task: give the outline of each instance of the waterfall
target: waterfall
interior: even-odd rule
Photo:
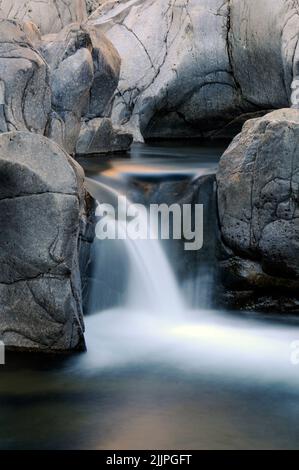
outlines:
[[[131,264],[130,281],[128,292],[127,307],[134,308],[140,308],[144,310],[149,310],[163,314],[171,314],[178,313],[183,311],[183,302],[178,289],[175,278],[164,253],[158,241],[152,240],[145,241],[143,240],[127,240],[125,245],[127,250],[130,255]]]
[[[220,308],[214,311],[210,299],[215,294],[217,277],[213,273],[213,255],[216,249],[214,190],[213,178],[203,178],[196,188],[196,201],[202,201],[205,207],[205,239],[204,249],[195,253],[186,253],[171,240],[165,244],[157,240],[96,240],[93,247],[92,263],[96,281],[91,287],[91,297],[100,301],[85,318],[88,354],[81,356],[74,369],[93,374],[100,370],[117,370],[122,367],[154,367],[162,370],[175,369],[209,378],[233,381],[258,385],[263,382],[267,384],[288,383],[298,388],[299,382],[297,363],[299,355],[299,329],[297,319],[294,324],[282,323],[281,317],[266,317],[253,313],[228,312]],[[142,177],[147,170],[147,177],[142,180],[134,177],[136,163],[125,166],[122,160],[121,172],[109,167],[105,175],[92,172],[92,179],[87,178],[87,188],[96,200],[116,206],[119,196],[127,196],[128,200],[158,203],[175,201],[177,196],[188,190],[188,184],[182,187],[171,180],[169,186],[157,185],[157,191],[148,191],[149,171],[138,163],[138,175]],[[111,218],[111,224],[121,232],[125,229],[124,220]],[[190,301],[190,297],[196,297],[194,304]],[[180,197],[179,201],[191,201]],[[180,287],[175,278],[180,279]],[[155,174],[152,181],[156,184]]]
[[[103,278],[108,268],[107,263],[109,264],[109,254],[107,255],[107,249],[112,254],[117,250],[120,257],[125,257],[126,262],[127,286],[125,298],[122,307],[133,310],[149,311],[153,314],[162,315],[179,315],[184,309],[184,303],[180,293],[178,285],[165,253],[158,239],[154,239],[154,237],[147,225],[147,221],[142,211],[138,215],[139,222],[143,225],[144,230],[148,233],[148,239],[144,240],[139,239],[135,240],[125,237],[126,231],[125,221],[120,218],[116,219],[111,215],[109,222],[111,230],[115,233],[122,233],[121,239],[107,241],[103,240],[97,244],[95,256],[95,263],[99,263],[100,265],[96,267],[97,271],[101,270]],[[105,183],[87,179],[87,186],[89,190],[98,201],[104,201],[115,206],[118,196],[126,197],[127,205],[131,203],[121,190],[117,190],[105,184]],[[101,250],[106,250],[106,262],[101,266]],[[90,294],[93,295],[100,295],[99,291]]]

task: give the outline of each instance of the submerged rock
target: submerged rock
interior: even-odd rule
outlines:
[[[169,0],[112,0],[101,5],[90,17],[89,23],[99,25],[118,50],[122,59],[121,77],[115,96],[112,117],[116,124],[125,125],[138,141],[150,137],[179,137],[215,135],[230,122],[241,115],[289,106],[292,82],[299,69],[298,43],[299,23],[298,8],[294,2],[287,0],[226,0]]]
[[[221,264],[224,283],[230,289],[240,293],[260,291],[255,302],[251,301],[251,305],[257,304],[262,307],[259,297],[267,299],[264,303],[273,307],[277,304],[276,299],[283,295],[294,299],[298,298],[299,278],[299,154],[298,146],[299,136],[299,111],[294,109],[283,109],[269,114],[262,118],[248,121],[244,126],[242,133],[237,136],[221,159],[217,177],[219,214],[222,238],[222,248]],[[288,300],[286,304],[293,303]]]
[[[126,152],[130,147],[133,140],[133,136],[124,130],[113,127],[111,120],[108,118],[96,118],[83,123],[80,135],[77,143],[76,152],[78,155],[99,154],[121,152],[121,151]]]
[[[41,55],[34,49],[32,44],[26,35],[25,30],[19,23],[8,20],[0,20],[0,132],[4,132],[16,130],[27,130],[43,134],[45,130],[48,118],[51,108],[51,92],[49,84],[49,77],[47,65]]]
[[[0,0],[0,16],[5,18],[14,19],[22,21],[31,21],[37,25],[42,34],[54,33],[59,31],[69,24],[75,22],[83,22],[87,19],[86,0],[9,0]]]
[[[92,206],[86,197],[86,193],[83,185],[84,175],[81,169],[63,150],[50,140],[37,134],[21,132],[12,132],[0,135],[0,221],[1,225],[0,242],[0,338],[8,348],[38,350],[50,352],[75,350],[84,348],[82,304],[82,287],[80,270],[85,271],[87,260],[86,246],[93,236],[90,221]],[[85,246],[80,258],[79,248]]]

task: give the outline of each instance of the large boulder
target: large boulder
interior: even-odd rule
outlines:
[[[299,298],[299,150],[299,111],[295,109],[283,109],[269,114],[262,118],[248,121],[244,126],[242,133],[237,136],[222,157],[217,175],[219,216],[222,239],[222,248],[221,265],[223,281],[228,288],[237,292],[260,292],[253,304],[261,305],[265,301],[268,306],[276,305],[269,298],[278,298],[280,306],[282,293],[295,299]],[[264,301],[259,303],[259,297]]]
[[[83,22],[87,19],[86,0],[20,0],[0,0],[0,17],[1,17],[23,21],[31,21],[38,26],[42,34],[54,33],[59,31],[72,22]]]
[[[2,19],[0,25],[0,132],[27,130],[45,135],[56,142],[69,154],[74,154],[81,129],[81,124],[97,118],[111,116],[111,102],[119,80],[120,68],[120,58],[118,52],[97,26],[72,23],[59,32],[42,36],[35,24],[30,21],[20,22],[13,20]],[[113,136],[114,140],[109,147],[119,151],[124,149],[123,141],[118,138],[119,131],[115,129]],[[111,129],[106,127],[109,132],[104,137],[105,143],[111,136]],[[102,153],[103,145],[99,145],[98,153]]]
[[[59,143],[69,153],[74,153],[81,128],[81,119],[89,120],[97,117],[109,115],[110,111],[110,103],[118,83],[120,70],[120,59],[117,52],[110,42],[96,26],[85,26],[76,23],[66,26],[60,33],[46,35],[37,39],[35,43],[50,68],[50,80],[52,95],[52,106],[53,110],[47,130],[47,136]]]
[[[77,350],[84,348],[82,305],[82,287],[80,270],[85,271],[87,259],[86,247],[91,238],[86,195],[83,184],[84,174],[80,167],[56,144],[43,136],[27,132],[12,132],[0,135],[0,221],[1,225],[0,242],[0,338],[8,348],[53,352]],[[80,246],[83,250],[83,256],[80,260]]]
[[[43,134],[45,131],[49,114],[51,109],[51,94],[49,83],[48,68],[43,58],[34,48],[20,24],[14,21],[6,20],[0,20],[0,132],[4,132],[16,130],[27,130]]]
[[[111,112],[111,101],[119,81],[121,62],[120,56],[110,40],[100,31],[100,26],[84,25],[84,27],[90,37],[92,49],[92,53],[94,68],[94,80],[90,92],[90,99],[87,117],[90,119],[97,117],[109,116]]]
[[[81,28],[80,24],[71,24],[58,33],[44,36],[39,40],[37,40],[36,44],[49,67],[50,73],[50,81],[52,96],[52,113],[48,125],[46,134],[50,138],[60,144],[68,153],[72,154],[75,149],[81,126],[81,118],[87,112],[89,105],[90,90],[94,80],[94,70],[91,40],[89,34]]]
[[[299,19],[297,3],[289,0],[229,0],[121,0],[111,0],[102,4],[90,17],[89,23],[99,25],[118,50],[122,59],[121,77],[115,96],[112,117],[116,124],[125,125],[133,132],[136,140],[141,140],[145,137],[177,137],[215,135],[238,117],[251,113],[289,106],[292,82],[299,63],[298,49]]]

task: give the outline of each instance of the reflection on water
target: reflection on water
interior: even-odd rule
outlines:
[[[205,298],[206,285],[213,280],[210,271],[204,276],[192,278],[197,285],[199,301],[180,316],[173,316],[172,311],[163,304],[163,312],[153,314],[153,307],[127,304],[127,289],[131,271],[132,253],[112,244],[102,253],[96,245],[97,263],[92,264],[95,278],[106,273],[106,280],[93,279],[92,287],[99,297],[97,307],[92,302],[91,314],[86,319],[87,353],[66,358],[9,354],[6,366],[1,368],[0,396],[0,448],[61,449],[75,448],[84,449],[258,449],[299,448],[299,367],[291,364],[291,343],[299,338],[299,323],[296,319],[225,312],[209,308]],[[157,180],[177,181],[179,175],[191,181],[199,174],[209,174],[219,157],[220,149],[201,148],[135,147],[132,162],[119,159],[103,163],[104,175],[100,174],[94,162],[85,162],[88,167],[88,176],[98,183],[115,181],[115,188],[128,188],[133,180],[134,191],[129,187],[130,197],[139,197],[146,187],[148,199],[155,198]],[[182,293],[186,296],[183,283],[186,275],[185,269],[174,268]],[[169,262],[174,266],[175,246],[165,247]],[[165,159],[174,155],[176,162],[174,166]],[[140,291],[142,287],[135,274],[135,284]],[[209,262],[203,258],[203,267],[208,268]],[[161,265],[157,260],[151,272]],[[162,193],[165,198],[169,197],[168,190]],[[205,164],[208,155],[213,157]]]

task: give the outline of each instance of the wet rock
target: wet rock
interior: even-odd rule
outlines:
[[[49,83],[49,78],[47,65],[41,55],[34,49],[32,44],[26,35],[25,31],[28,31],[28,25],[23,28],[19,23],[7,20],[0,20],[0,132],[4,132],[16,130],[27,130],[43,134],[45,130],[48,118],[51,108],[51,93]]]
[[[90,17],[89,23],[99,25],[118,50],[122,60],[120,83],[115,94],[112,117],[116,124],[125,125],[137,140],[159,137],[217,136],[221,128],[225,130],[228,123],[247,113],[260,112],[290,106],[291,86],[298,68],[298,48],[299,18],[296,4],[287,0],[267,0],[263,2],[259,0],[183,0],[179,2],[175,0],[116,0],[103,3]]]
[[[289,296],[298,297],[299,279],[299,225],[298,221],[299,155],[298,147],[299,131],[299,111],[294,109],[283,109],[269,114],[262,118],[251,120],[244,125],[242,133],[237,136],[221,159],[217,177],[219,216],[222,239],[221,261],[223,281],[229,289],[239,291],[265,291],[277,293],[277,290],[286,291]]]
[[[59,31],[69,24],[75,22],[84,22],[87,17],[86,5],[85,0],[8,0],[0,0],[0,16],[5,18],[16,19],[22,21],[31,21],[37,25],[42,34],[54,33]]]
[[[79,273],[77,270],[77,276],[81,276],[77,280],[78,284],[81,283],[82,300],[83,310],[84,313],[88,311],[88,302],[91,289],[90,279],[89,275],[94,254],[92,248],[94,243],[96,220],[95,214],[96,208],[96,200],[86,191],[85,198],[85,207],[80,220],[79,249]]]
[[[92,235],[90,222],[92,217],[92,205],[88,202],[83,184],[84,177],[82,169],[56,144],[47,138],[36,134],[21,132],[13,132],[0,135],[0,221],[1,225],[0,242],[0,339],[4,341],[7,347],[14,349],[40,350],[48,352],[69,351],[84,348],[82,305],[82,287],[80,269],[85,270],[87,261],[86,252],[80,255],[79,250],[82,244],[90,242]]]
[[[99,154],[120,152],[123,151],[127,151],[131,146],[133,139],[132,135],[125,131],[124,130],[113,127],[111,120],[108,118],[96,118],[94,119],[83,123],[77,144],[76,151],[78,155]]]

